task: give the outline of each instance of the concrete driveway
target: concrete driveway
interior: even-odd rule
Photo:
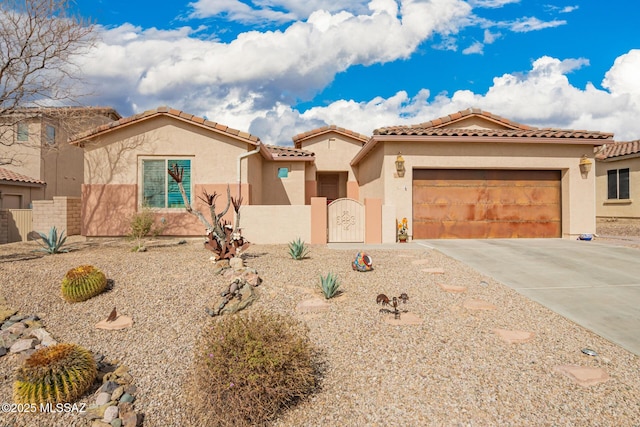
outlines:
[[[413,242],[434,249],[467,264],[484,274],[512,287],[516,291],[640,356],[640,250],[603,243],[561,239],[501,239],[479,240],[448,240],[423,240]]]

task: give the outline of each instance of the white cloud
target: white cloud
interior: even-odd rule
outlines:
[[[610,91],[598,89],[591,82],[583,88],[577,88],[570,83],[567,74],[589,64],[585,59],[561,60],[549,57],[542,57],[533,62],[531,69],[525,73],[510,73],[494,78],[492,85],[485,94],[477,94],[467,90],[456,91],[451,97],[441,93],[430,100],[430,92],[424,88],[412,98],[403,90],[388,98],[377,97],[369,101],[340,100],[324,107],[314,107],[302,113],[280,106],[254,121],[252,132],[269,128],[268,137],[277,137],[271,142],[288,143],[293,135],[327,124],[336,124],[364,134],[372,134],[373,130],[382,126],[417,124],[471,107],[477,107],[522,123],[539,127],[553,127],[565,129],[585,129],[606,132],[614,132],[616,141],[640,139],[640,125],[637,118],[640,114],[640,82],[634,78],[640,71],[640,50],[633,50],[618,58],[607,74],[602,85]],[[281,132],[278,124],[283,120],[286,124],[286,131]]]
[[[476,41],[470,46],[466,48],[461,52],[466,55],[473,54],[482,54],[484,53],[483,48],[484,48],[484,44],[478,41]]]
[[[243,2],[239,0],[198,0],[188,4],[193,9],[189,16],[195,18],[224,17],[231,21],[246,23],[265,23],[269,22],[282,23],[306,19],[314,12],[320,10],[331,12],[347,11],[354,14],[362,14],[366,13],[369,0],[308,0],[304,1],[294,0],[256,0],[248,2]]]
[[[508,4],[520,3],[520,0],[470,0],[469,2],[472,7],[487,8],[500,8]]]
[[[485,29],[484,32],[483,44],[491,44],[493,43],[503,35],[499,32],[495,33],[492,33],[489,29]]]
[[[471,9],[463,0],[404,0],[399,10],[395,0],[375,0],[369,3],[369,15],[354,15],[345,11],[334,13],[320,10],[312,13],[306,21],[295,22],[282,31],[251,31],[240,34],[229,43],[195,37],[198,31],[188,27],[172,30],[143,29],[127,24],[113,28],[100,28],[103,38],[91,54],[84,58],[82,66],[89,79],[107,100],[128,98],[125,114],[135,105],[139,108],[154,108],[159,104],[181,105],[195,112],[202,111],[196,100],[207,96],[211,104],[228,105],[231,111],[250,100],[256,110],[270,108],[278,102],[293,103],[301,99],[309,99],[332,81],[336,74],[356,65],[383,63],[409,57],[422,42],[437,32],[447,35],[456,32]],[[122,107],[122,102],[114,106]]]
[[[563,20],[543,21],[535,17],[524,17],[515,22],[507,24],[513,32],[527,32],[541,30],[543,29],[556,27],[567,24],[567,21]]]

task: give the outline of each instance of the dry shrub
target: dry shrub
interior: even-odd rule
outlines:
[[[262,425],[275,418],[279,412],[311,392],[316,386],[316,374],[313,364],[313,351],[306,330],[292,318],[273,314],[237,315],[215,318],[205,329],[196,354],[192,395],[201,426],[251,426]]]

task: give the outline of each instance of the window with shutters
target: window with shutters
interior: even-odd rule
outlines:
[[[629,167],[624,169],[613,169],[607,171],[607,186],[608,200],[617,199],[625,200],[630,198],[629,173]]]
[[[184,169],[183,179],[182,183],[188,199],[191,203],[192,182],[191,177],[191,159],[177,158],[145,158],[141,160],[141,204],[153,208],[185,208],[184,202],[177,183],[171,177],[168,173],[168,169],[176,165],[181,169]]]

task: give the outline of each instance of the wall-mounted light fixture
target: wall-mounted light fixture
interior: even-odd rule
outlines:
[[[583,155],[580,161],[579,166],[580,171],[583,178],[586,178],[591,170],[592,166],[592,161],[588,158],[586,154],[584,155]]]
[[[398,178],[399,177],[404,177],[405,173],[405,168],[404,164],[405,162],[401,154],[402,153],[398,153],[395,163]]]

